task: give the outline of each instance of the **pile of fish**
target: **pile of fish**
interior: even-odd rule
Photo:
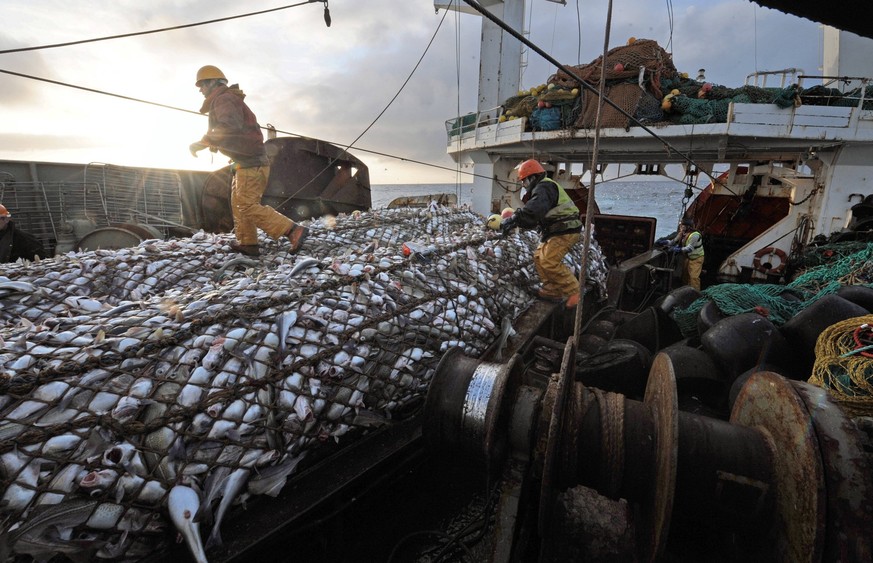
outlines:
[[[539,237],[532,231],[520,231],[504,238],[484,228],[483,218],[469,211],[439,208],[386,210],[310,221],[310,236],[298,254],[288,254],[288,245],[261,238],[261,258],[240,257],[229,249],[230,236],[199,233],[187,239],[145,241],[135,248],[74,253],[28,264],[6,264],[0,274],[0,562],[12,554],[44,560],[58,554],[89,559],[139,559],[160,550],[179,530],[197,561],[206,561],[205,550],[221,543],[220,529],[232,506],[257,495],[277,495],[290,475],[313,461],[326,443],[341,445],[417,412],[442,352],[457,345],[474,358],[499,339],[503,327],[531,304],[538,282],[531,258]],[[595,300],[605,298],[606,265],[595,241],[591,243],[586,287]],[[567,258],[579,265],[581,247]]]

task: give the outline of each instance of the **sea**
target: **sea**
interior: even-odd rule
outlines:
[[[675,232],[683,210],[682,201],[686,185],[678,181],[605,181],[595,185],[595,199],[602,214],[606,214],[651,217],[656,219],[656,238],[663,237]],[[460,205],[471,203],[471,183],[461,184],[411,184],[371,185],[372,208],[376,209],[385,208],[396,198],[415,196],[437,196],[441,194],[455,194]]]

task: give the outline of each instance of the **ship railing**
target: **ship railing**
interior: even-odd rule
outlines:
[[[826,93],[820,98],[825,102],[820,105],[834,105],[849,106],[863,108],[865,104],[865,100],[870,100],[866,97],[867,89],[873,80],[869,77],[851,76],[832,76],[798,75],[798,85],[802,88],[804,79],[815,80],[821,80],[824,87],[829,90],[838,90],[843,96],[836,96]],[[805,94],[807,97],[811,94]]]
[[[48,181],[22,182],[13,180],[8,182],[0,181],[0,200],[13,211],[13,217],[18,227],[36,237],[45,246],[47,251],[52,252],[65,222],[80,219],[95,223],[105,216],[99,186],[93,183],[75,182],[52,182]]]
[[[448,137],[450,138],[477,132],[480,127],[497,124],[503,111],[503,106],[498,106],[493,108],[470,113],[457,117],[446,120],[445,124]]]
[[[769,77],[778,77],[779,81],[779,88],[784,88],[788,85],[797,82],[797,77],[803,74],[803,70],[798,68],[789,68],[785,69],[770,71],[762,71],[749,74],[746,78],[745,83],[746,86],[753,86],[763,88],[768,88],[767,82]]]

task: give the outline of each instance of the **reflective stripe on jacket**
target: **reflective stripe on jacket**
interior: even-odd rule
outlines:
[[[583,225],[579,215],[579,209],[567,193],[560,184],[549,178],[543,178],[543,182],[548,181],[555,185],[557,190],[558,198],[556,205],[546,213],[541,222],[544,239],[558,234],[579,231]]]
[[[687,254],[688,259],[696,259],[704,256],[704,250],[702,240],[702,235],[697,231],[692,231],[686,238],[682,251]]]

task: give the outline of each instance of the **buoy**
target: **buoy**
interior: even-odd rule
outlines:
[[[486,224],[487,227],[493,230],[499,230],[502,222],[501,216],[497,214],[493,214],[488,217]]]
[[[661,109],[664,111],[670,111],[672,107],[672,100],[675,96],[672,94],[667,94],[663,99],[661,105]]]
[[[511,208],[507,207],[502,210],[501,215],[502,219],[506,219],[510,217],[514,214],[514,210]]]
[[[755,270],[768,275],[777,275],[782,273],[787,263],[787,255],[783,250],[773,247],[766,247],[757,251],[754,255],[753,262],[753,266]],[[776,256],[780,262],[774,266],[769,257]],[[762,259],[766,256],[768,259],[762,263]]]

